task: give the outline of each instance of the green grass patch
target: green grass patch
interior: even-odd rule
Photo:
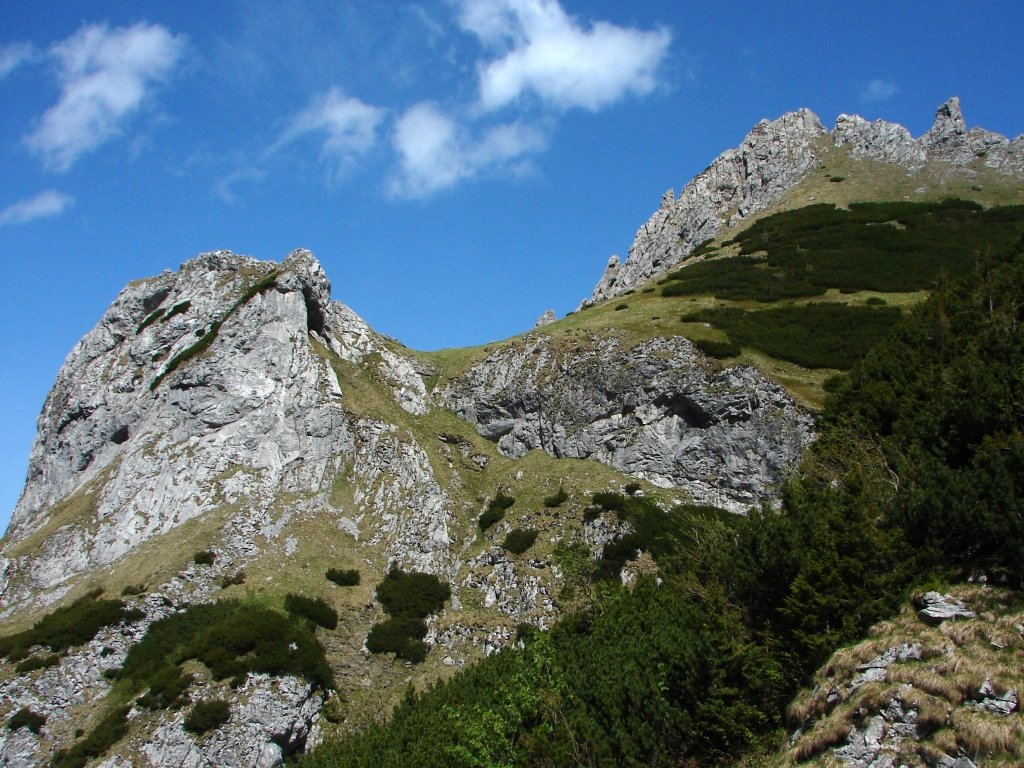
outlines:
[[[187,300],[174,305],[162,318],[162,322],[166,322],[178,315],[186,313],[191,307],[191,302]]]
[[[258,294],[275,286],[277,279],[281,274],[280,270],[274,270],[243,291],[242,295],[221,318],[211,323],[205,334],[200,337],[198,341],[173,357],[164,368],[149,385],[150,392],[155,390],[164,379],[178,368],[193,358],[205,352],[217,337],[220,328],[234,312]],[[164,322],[174,315],[179,306],[189,305],[189,301],[175,306],[164,318]]]
[[[156,309],[145,318],[136,328],[136,336],[144,330],[162,317],[167,309],[161,307]]]

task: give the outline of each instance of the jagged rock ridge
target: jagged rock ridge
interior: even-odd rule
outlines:
[[[771,121],[761,120],[737,148],[724,152],[682,189],[677,199],[671,189],[663,195],[660,207],[638,231],[625,262],[612,255],[587,304],[618,296],[679,263],[704,242],[753,214],[768,209],[818,166],[824,141],[848,149],[852,157],[891,163],[909,171],[917,171],[929,161],[940,161],[956,168],[978,161],[1000,172],[1024,178],[1024,135],[1012,140],[981,128],[967,129],[958,98],[953,97],[938,108],[931,130],[915,140],[903,126],[881,120],[870,122],[858,116],[840,115],[832,132],[826,130],[816,115],[804,108]]]

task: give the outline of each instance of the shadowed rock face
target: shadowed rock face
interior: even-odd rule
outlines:
[[[741,512],[766,498],[812,438],[812,419],[796,407],[789,395],[752,368],[734,367],[719,371],[710,370],[706,360],[683,338],[658,338],[631,346],[615,338],[593,339],[569,348],[555,344],[550,337],[540,336],[520,347],[508,347],[495,353],[446,386],[439,396],[452,411],[475,424],[480,434],[496,442],[504,454],[517,458],[538,447],[557,457],[592,458],[656,484],[685,489],[694,500]]]
[[[784,115],[776,120],[760,122],[737,148],[726,151],[682,189],[677,200],[671,190],[663,195],[660,207],[638,231],[625,261],[612,257],[588,302],[595,302],[618,296],[677,264],[703,242],[718,235],[723,227],[731,227],[750,215],[767,209],[807,176],[818,163],[822,140],[830,139],[834,147],[847,147],[852,157],[895,164],[908,171],[917,171],[929,161],[945,162],[955,169],[980,160],[987,166],[1012,176],[1024,177],[1024,136],[1012,140],[981,128],[967,129],[958,98],[952,98],[938,108],[932,128],[917,140],[902,126],[880,120],[869,122],[858,116],[840,115],[831,134],[811,111],[804,109]]]

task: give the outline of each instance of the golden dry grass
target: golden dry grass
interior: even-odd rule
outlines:
[[[953,713],[952,718],[958,744],[968,756],[997,755],[1004,752],[1024,759],[1024,717],[1019,713],[1008,716],[1002,716],[980,710],[961,708]]]
[[[839,716],[820,721],[809,731],[801,736],[798,742],[788,753],[790,758],[797,762],[801,762],[819,754],[829,748],[845,741],[852,729],[852,725],[845,717]]]
[[[1020,628],[1024,621],[1017,593],[992,587],[972,585],[948,591],[978,613],[977,619],[945,622],[936,628],[922,624],[909,606],[897,617],[874,626],[865,641],[837,652],[814,678],[814,687],[796,696],[786,711],[788,724],[808,728],[784,757],[789,766],[814,758],[813,765],[820,766],[833,755],[827,750],[845,739],[854,725],[885,710],[892,698],[898,698],[905,710],[916,710],[920,739],[903,747],[917,751],[917,756],[905,755],[908,765],[933,764],[943,756],[969,755],[979,766],[1024,766],[1024,715],[1018,712],[1006,717],[979,709],[971,703],[986,680],[998,696],[1011,689],[1024,691],[1024,640]],[[922,659],[893,662],[886,670],[885,679],[850,691],[850,684],[861,664],[908,641],[922,646]],[[839,689],[840,699],[832,706],[825,701],[830,690]]]

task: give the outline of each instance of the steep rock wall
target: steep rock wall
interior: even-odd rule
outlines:
[[[449,408],[475,425],[480,434],[496,442],[503,454],[517,458],[534,449],[543,449],[555,457],[592,458],[658,485],[685,489],[694,500],[741,512],[767,497],[812,438],[812,418],[798,408],[783,388],[768,381],[755,369],[739,366],[717,371],[682,337],[657,338],[633,345],[615,337],[587,339],[572,347],[541,334],[522,345],[506,346],[449,383],[438,395]]]

